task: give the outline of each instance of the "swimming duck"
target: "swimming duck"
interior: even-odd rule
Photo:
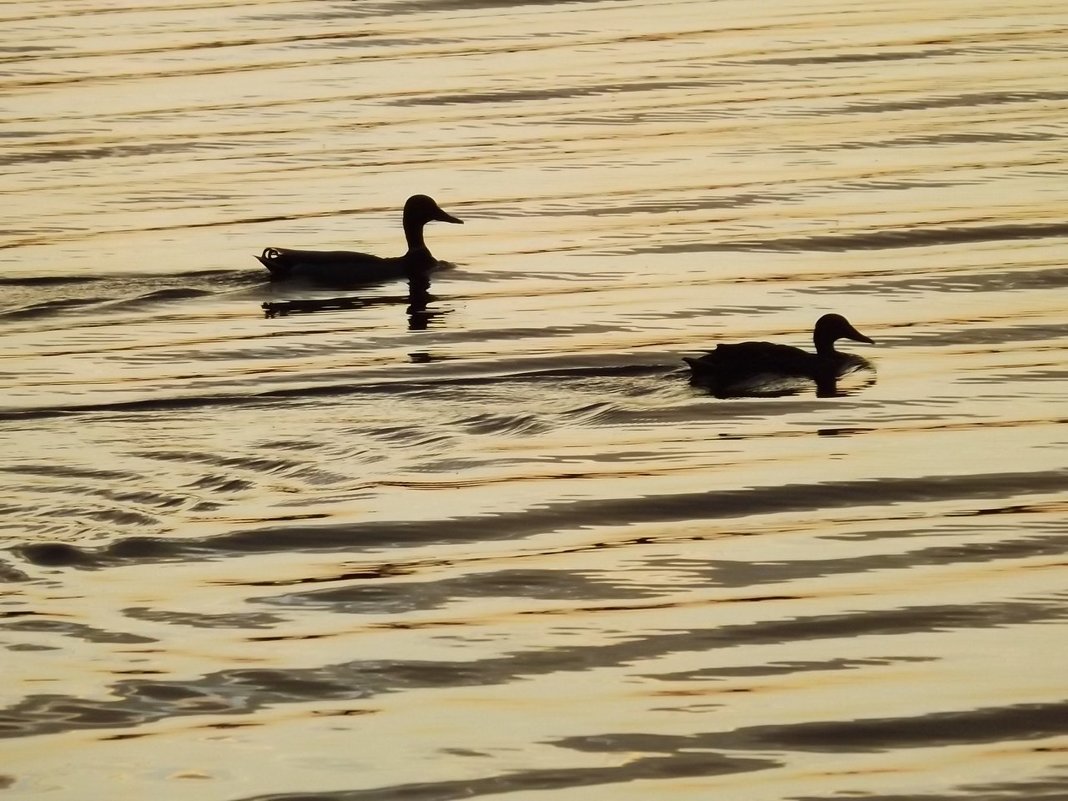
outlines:
[[[711,386],[717,395],[760,394],[752,392],[753,384],[773,384],[778,378],[801,378],[815,381],[819,396],[835,395],[837,378],[852,370],[870,365],[861,358],[837,351],[834,346],[836,340],[844,338],[874,345],[873,340],[857,331],[846,318],[838,314],[825,314],[816,321],[813,334],[816,353],[811,353],[795,347],[767,342],[749,342],[717,345],[715,349],[696,358],[682,358],[691,368],[693,382]],[[735,391],[741,388],[750,391]]]
[[[464,221],[443,211],[430,196],[419,194],[408,198],[403,209],[403,228],[409,249],[403,256],[386,258],[360,252],[300,250],[268,247],[256,258],[270,271],[272,281],[292,277],[305,277],[321,283],[342,284],[367,283],[401,277],[434,268],[438,263],[425,244],[423,234],[425,224],[434,220],[458,224]]]

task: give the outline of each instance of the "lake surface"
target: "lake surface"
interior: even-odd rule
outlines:
[[[0,562],[0,786],[8,797],[67,800],[312,801],[491,799],[975,800],[1068,799],[1065,552],[1068,536],[1068,8],[1061,2],[857,2],[382,0],[68,2],[0,3],[4,223],[0,232],[0,506],[4,515]],[[877,343],[846,348],[871,362],[825,398],[803,383],[787,394],[721,399],[690,383],[682,360],[723,341],[768,340],[808,347],[815,318],[839,311]],[[266,246],[404,252],[399,209],[412,193],[427,193],[466,224],[427,226],[429,247],[452,264],[420,295],[401,281],[348,290],[269,281],[253,257]],[[341,307],[311,312],[287,302],[342,298]]]

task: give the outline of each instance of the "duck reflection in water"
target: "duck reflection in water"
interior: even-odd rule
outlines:
[[[424,240],[423,229],[428,222],[435,221],[463,224],[462,220],[443,211],[431,197],[422,194],[409,197],[404,206],[402,223],[408,249],[403,256],[386,258],[362,252],[305,250],[269,247],[255,257],[269,272],[271,281],[294,278],[307,280],[317,284],[332,286],[349,286],[394,279],[411,275],[419,271],[428,271],[442,265],[431,253]]]
[[[696,358],[684,357],[691,370],[691,383],[706,388],[717,398],[795,394],[811,382],[815,383],[818,397],[838,396],[838,380],[858,370],[868,370],[874,375],[874,367],[866,359],[836,350],[835,342],[842,338],[874,345],[873,340],[857,331],[846,318],[838,314],[828,314],[819,318],[814,327],[813,337],[816,353],[811,353],[795,347],[769,342],[749,342],[717,345],[715,349]]]
[[[443,315],[446,311],[429,309],[428,304],[436,298],[430,293],[431,271],[427,269],[414,271],[408,275],[408,285],[409,289],[407,313],[409,330],[426,330],[432,319]]]
[[[430,309],[429,304],[437,298],[430,293],[431,279],[431,269],[412,271],[408,276],[408,294],[368,297],[351,296],[262,302],[261,307],[266,318],[284,317],[288,315],[329,311],[359,309],[375,306],[407,304],[406,309],[409,330],[426,330],[432,320],[446,314],[449,310]]]

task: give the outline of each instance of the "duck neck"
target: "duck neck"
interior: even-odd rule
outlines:
[[[423,235],[424,222],[414,219],[406,214],[402,222],[408,249],[408,256],[430,257],[430,253],[425,243]]]
[[[836,356],[838,353],[834,346],[836,339],[833,337],[821,335],[821,331],[814,334],[814,343],[817,355],[824,358]]]

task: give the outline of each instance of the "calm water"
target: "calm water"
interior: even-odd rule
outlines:
[[[1068,9],[1059,2],[776,2],[617,0],[523,3],[503,0],[7,2],[0,3],[4,222],[0,234],[0,507],[4,511],[0,576],[0,784],[12,798],[243,801],[513,799],[992,800],[1068,798],[1065,549],[1068,544],[1068,44]],[[689,385],[680,360],[721,340],[770,339],[805,346],[815,318],[841,311],[878,344],[848,348],[873,362],[827,399],[802,386],[796,395],[719,400]],[[431,194],[465,226],[430,225],[428,244],[456,267],[434,277],[429,302],[412,304],[404,281],[351,291],[267,282],[252,255],[269,245],[402,253],[399,208],[416,191]],[[265,317],[261,304],[339,296],[352,308]]]

